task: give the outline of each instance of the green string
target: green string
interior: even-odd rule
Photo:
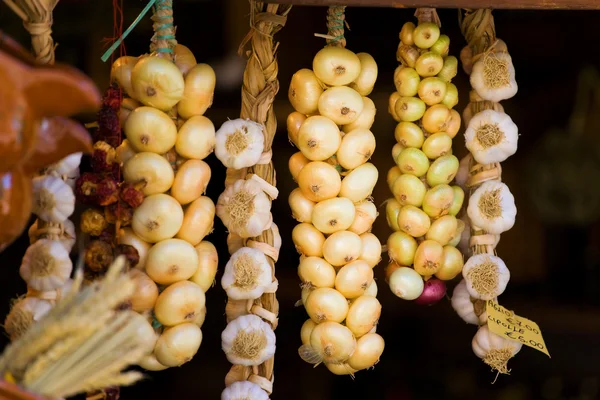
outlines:
[[[330,30],[337,29],[344,29],[344,23],[342,19],[340,17],[344,15],[344,11],[339,12],[333,13],[333,16],[338,18],[332,18],[332,21],[338,22],[339,24],[340,25],[335,25],[331,27],[330,26]],[[345,38],[343,32],[342,34],[335,37],[329,40],[329,43],[335,43]]]
[[[155,13],[161,10],[171,10],[172,8],[170,4],[164,4],[167,0],[158,0],[155,9]],[[173,53],[173,49],[166,47],[158,47],[155,51],[159,53]],[[162,24],[155,29],[157,33],[160,31],[174,26],[172,22],[170,23]],[[159,35],[157,34],[156,39],[162,40],[175,39],[175,35]],[[157,16],[156,19],[161,20],[170,18],[170,16]]]

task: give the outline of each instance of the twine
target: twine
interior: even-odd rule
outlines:
[[[177,43],[175,39],[175,30],[173,15],[172,0],[156,0],[152,19],[154,22],[153,26],[154,34],[150,48],[151,52],[156,52],[166,59],[173,60],[174,49]]]
[[[326,40],[329,46],[333,46],[346,47],[346,40],[344,35],[345,17],[345,6],[334,6],[328,8],[327,19],[328,34],[331,38]]]

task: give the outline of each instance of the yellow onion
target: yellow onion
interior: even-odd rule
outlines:
[[[367,232],[360,235],[361,242],[362,244],[361,249],[361,253],[359,259],[366,262],[373,269],[381,260],[382,246],[378,239],[372,232]]]
[[[173,197],[183,205],[188,204],[197,199],[204,194],[211,177],[211,170],[207,163],[201,160],[187,160],[178,169],[174,179],[170,194]]]
[[[428,190],[424,198],[422,207],[424,212],[432,218],[438,218],[449,213],[448,211],[452,204],[454,197],[454,190],[449,186],[444,184],[440,184]]]
[[[319,114],[332,120],[335,124],[340,125],[350,124],[356,120],[364,108],[362,97],[358,92],[351,88],[346,86],[339,86],[326,89],[318,100],[318,108]]]
[[[405,43],[400,43],[397,50],[396,55],[397,60],[401,62],[402,64],[407,66],[411,68],[414,68],[417,60],[420,54],[419,50],[413,46],[404,44]]]
[[[328,163],[319,161],[307,163],[298,175],[298,185],[305,197],[312,201],[317,202],[336,197],[340,192],[342,184],[340,176],[336,169]]]
[[[123,91],[130,97],[134,97],[134,92],[132,86],[131,77],[132,71],[134,67],[138,61],[138,57],[126,56],[120,56],[112,65],[110,75],[110,82],[116,82]]]
[[[386,179],[388,186],[391,190],[396,179],[402,174],[398,166],[396,165],[389,169]]]
[[[436,277],[442,280],[449,280],[453,279],[461,273],[464,263],[463,256],[460,251],[456,248],[451,246],[444,246],[443,250],[443,254],[441,266],[435,274]]]
[[[409,147],[420,148],[425,140],[423,132],[419,126],[412,122],[401,122],[396,125],[394,136],[397,142],[405,148]]]
[[[385,268],[384,273],[385,271],[385,280],[389,285],[389,279],[395,270],[396,270],[402,267],[401,265],[392,260],[388,264]]]
[[[135,284],[135,290],[133,295],[129,301],[132,310],[139,313],[143,313],[152,310],[157,300],[159,293],[156,283],[145,273],[136,269],[132,269],[130,274]]]
[[[436,159],[431,165],[427,173],[427,182],[431,187],[442,184],[447,184],[451,182],[457,174],[459,167],[459,161],[457,157],[453,155],[445,155]]]
[[[135,98],[145,105],[156,108],[163,111],[167,111],[174,107],[184,97],[184,79],[182,74],[174,63],[166,59],[155,56],[147,56],[141,58],[134,67],[131,73],[131,80]]]
[[[442,79],[447,82],[449,82],[457,75],[458,69],[458,59],[453,56],[449,56],[444,59],[444,63],[442,68],[438,74],[438,77]]]
[[[437,104],[427,109],[424,114],[422,120],[423,126],[426,131],[430,133],[436,133],[442,131],[446,131],[451,115],[450,109],[442,104]]]
[[[414,44],[413,35],[414,30],[416,25],[412,22],[407,22],[403,24],[403,25],[400,32],[399,37],[402,43],[411,46]]]
[[[194,274],[189,280],[197,284],[205,293],[213,285],[218,267],[218,254],[215,247],[211,242],[203,241],[194,247],[198,256],[198,268]]]
[[[339,194],[341,196],[349,199],[354,202],[358,202],[370,196],[372,193],[378,178],[378,169],[371,163],[366,163],[361,165],[353,170],[345,177],[341,183],[341,188]]]
[[[156,244],[149,250],[145,271],[156,283],[163,285],[168,285],[180,281],[188,279],[195,273],[198,267],[198,254],[192,245],[184,240],[176,239],[167,239]]]
[[[288,133],[288,137],[291,142],[296,146],[298,145],[298,138],[299,130],[301,126],[307,117],[303,114],[296,111],[289,114],[287,118],[286,124]]]
[[[350,299],[356,298],[363,295],[373,280],[374,275],[373,270],[365,261],[357,260],[343,266],[338,272],[336,277],[335,286],[336,290],[340,292],[345,298]]]
[[[395,181],[392,187],[392,193],[401,205],[410,205],[418,207],[422,205],[424,197],[427,191],[425,184],[416,176],[408,174],[401,174]]]
[[[118,163],[122,165],[132,158],[136,153],[132,147],[127,139],[124,139],[120,145],[116,149],[116,154],[115,158]]]
[[[314,114],[317,112],[319,99],[323,91],[322,85],[312,70],[304,68],[296,72],[292,77],[288,92],[288,99],[296,111],[306,115]]]
[[[429,77],[422,80],[419,85],[418,92],[419,97],[429,106],[437,104],[443,101],[446,95],[447,89],[447,84],[442,79],[434,77]]]
[[[396,162],[402,173],[406,174],[410,174],[415,176],[420,177],[424,175],[428,172],[430,164],[429,160],[425,154],[419,149],[415,148],[406,148],[397,156]]]
[[[215,212],[215,206],[213,202],[209,197],[201,196],[186,207],[181,228],[176,235],[177,238],[182,239],[195,246],[199,244],[213,229]]]
[[[316,161],[323,161],[334,155],[339,147],[341,142],[341,136],[338,126],[330,119],[323,116],[312,116],[307,118],[301,126],[298,135],[298,148],[309,160]]]
[[[353,376],[354,372],[355,373],[359,371],[350,367],[348,363],[329,363],[325,362],[324,364],[327,369],[332,373],[335,375],[341,376],[345,375],[349,375]]]
[[[355,299],[350,306],[346,319],[345,324],[352,332],[357,339],[368,333],[376,326],[381,314],[381,304],[375,297],[363,295]]]
[[[375,333],[368,333],[357,340],[356,350],[348,360],[347,362],[350,367],[357,370],[362,370],[370,368],[377,364],[384,349],[385,345],[383,338],[379,335]]]
[[[432,22],[424,22],[418,24],[414,29],[412,35],[415,45],[421,49],[427,49],[433,46],[440,37],[440,31],[439,26]]]
[[[184,323],[164,330],[157,342],[155,349],[155,355],[158,361],[162,364],[169,367],[177,367],[191,360],[198,350],[202,341],[202,333],[199,327],[193,323]]]
[[[378,289],[376,281],[374,279],[365,292],[364,295],[369,296],[376,297],[377,293],[378,293]]]
[[[150,243],[155,243],[173,237],[180,229],[182,225],[184,216],[183,210],[180,204],[172,197],[165,194],[155,194],[145,198],[141,205],[135,209],[132,220],[132,227],[134,232],[143,240]]]
[[[305,305],[307,304],[308,296],[315,290],[317,290],[315,288],[307,286],[302,287],[300,304]]]
[[[310,341],[310,345],[316,352],[324,362],[336,364],[342,363],[348,359],[355,351],[356,347],[356,339],[350,330],[346,327],[338,323],[328,321],[317,325],[312,331]]]
[[[195,324],[199,327],[201,328],[205,321],[207,312],[206,306],[202,308],[202,310],[197,315],[193,322]]]
[[[216,82],[216,76],[214,71],[210,65],[201,63],[194,66],[188,71],[185,78],[183,98],[177,103],[177,111],[180,117],[185,119],[189,119],[195,116],[202,116],[212,104]]]
[[[368,161],[374,152],[376,145],[376,141],[372,132],[367,129],[359,128],[345,134],[343,138],[340,146],[336,154],[337,161],[345,169],[349,170],[354,169]]]
[[[315,56],[313,60],[313,71],[319,80],[330,86],[340,86],[349,84],[357,79],[361,70],[361,63],[359,58],[356,54],[349,50],[341,47],[333,46],[329,46],[320,50]]]
[[[163,157],[157,154],[149,152],[142,152],[136,154],[125,163],[123,169],[123,176],[125,181],[134,184],[143,184],[142,192],[146,197],[153,194],[164,193],[170,189],[174,181],[174,172],[169,162]]]
[[[350,199],[343,197],[336,197],[330,199],[324,200],[317,203],[314,207],[311,220],[313,225],[320,231],[326,234],[330,234],[336,232],[348,229],[352,224],[355,218],[356,212],[354,204]]]
[[[146,261],[148,252],[151,247],[149,243],[145,241],[135,234],[133,230],[129,227],[120,229],[118,237],[118,243],[132,246],[138,251],[139,260],[137,264],[131,266],[138,269],[143,270],[145,266]]]
[[[187,322],[191,322],[195,320],[197,315],[200,314],[205,306],[205,295],[203,290],[196,284],[190,281],[184,280],[169,286],[159,294],[154,310],[154,315],[159,322],[166,326],[172,326]]]
[[[426,239],[436,241],[443,246],[447,245],[454,237],[457,229],[457,220],[454,216],[450,215],[445,215],[436,220],[432,223],[430,228],[426,234]]]
[[[426,106],[424,102],[420,99],[416,97],[401,97],[395,104],[395,114],[399,117],[400,121],[404,121],[413,122],[418,120],[422,118],[426,112]]]
[[[355,211],[355,216],[353,221],[351,225],[347,229],[350,231],[360,235],[371,230],[373,224],[375,220],[378,215],[377,208],[373,202],[369,200],[364,200],[354,205]]]
[[[374,103],[371,99],[367,97],[363,97],[363,107],[362,111],[358,117],[354,122],[342,126],[342,132],[348,133],[356,129],[365,129],[369,130],[373,125],[376,113],[376,108]]]
[[[398,217],[398,225],[402,231],[414,237],[419,237],[426,234],[430,227],[430,217],[422,210],[414,206],[406,205],[401,208]]]
[[[397,103],[400,99],[402,96],[397,92],[395,92],[390,95],[388,103],[388,111],[395,121],[400,122],[401,120],[397,113],[395,108]]]
[[[123,98],[119,111],[119,120],[121,127],[125,126],[126,121],[133,110],[141,106],[142,104],[131,98]]]
[[[349,85],[363,96],[368,96],[372,91],[376,82],[378,73],[378,67],[376,62],[370,54],[362,52],[364,53],[357,53],[357,57],[359,58],[361,65],[361,70],[359,76]]]
[[[392,157],[395,162],[396,162],[398,157],[400,154],[400,153],[406,148],[399,143],[396,143],[392,148]]]
[[[386,220],[389,227],[395,231],[399,231],[400,229],[397,221],[399,212],[402,207],[396,199],[388,199],[386,205]]]
[[[414,237],[411,236],[404,232],[398,231],[393,233],[388,237],[387,244],[388,254],[391,260],[395,261],[401,265],[412,265],[414,260],[414,256],[418,246],[417,242]]]
[[[216,140],[215,135],[215,128],[212,122],[207,118],[203,116],[193,116],[184,123],[179,129],[175,145],[176,152],[181,156],[186,158],[202,160],[212,153],[215,147]]]
[[[321,258],[317,257],[307,257],[300,261],[298,268],[298,275],[304,284],[312,287],[321,288],[333,288],[335,283],[336,272],[333,266]]]
[[[324,321],[341,322],[345,319],[349,308],[346,298],[337,290],[330,288],[318,288],[310,292],[304,304],[308,314],[313,321],[319,324],[324,323]]]
[[[129,143],[136,152],[151,152],[161,154],[168,152],[175,144],[177,137],[177,128],[175,124],[167,114],[153,107],[139,107],[132,111],[128,118],[124,127],[124,131]]]
[[[417,95],[420,82],[420,77],[418,73],[412,68],[408,67],[402,66],[397,67],[394,73],[394,82],[396,89],[400,96],[405,97],[411,97]]]
[[[431,135],[425,140],[422,146],[422,150],[425,155],[430,159],[435,159],[444,155],[451,153],[452,149],[452,140],[449,135],[444,132],[439,132]]]
[[[414,270],[423,276],[430,276],[435,274],[441,267],[443,259],[443,246],[437,242],[432,240],[425,240],[419,244],[414,259]]]
[[[295,181],[298,181],[298,176],[302,168],[310,162],[300,151],[291,156],[288,162],[289,169],[292,176]]]
[[[295,226],[292,231],[292,240],[299,254],[309,257],[313,256],[316,257],[322,257],[323,253],[322,248],[325,241],[325,236],[317,229],[309,223],[302,223]]]
[[[442,69],[444,65],[444,61],[441,55],[432,51],[421,54],[415,63],[415,69],[421,77],[433,77],[439,73]]]
[[[460,128],[461,124],[461,119],[460,115],[456,110],[452,109],[451,111],[450,109],[450,118],[448,122],[445,130],[448,135],[452,138],[454,138],[458,132]]]
[[[150,353],[152,354],[147,355],[140,360],[137,365],[144,369],[148,371],[161,371],[167,369],[168,367],[158,362],[154,353]]]
[[[196,58],[192,52],[188,47],[178,43],[174,49],[174,60],[175,64],[181,72],[184,77],[186,76],[189,70],[197,64]]]
[[[307,345],[311,344],[310,343],[310,337],[312,333],[313,329],[318,325],[315,322],[310,319],[307,319],[303,324],[301,328],[301,340],[302,344]]]
[[[388,280],[391,291],[397,296],[405,300],[414,300],[422,294],[424,287],[424,282],[422,276],[413,269],[406,267],[399,267],[393,271]]]
[[[441,34],[443,35],[440,35],[437,41],[431,46],[429,50],[437,53],[445,57],[449,52],[450,42],[450,38],[446,35]]]
[[[464,192],[462,188],[458,186],[452,186],[454,193],[453,203],[452,204],[448,211],[450,215],[452,215],[456,216],[460,211],[462,207],[464,200],[464,196],[465,196]]]
[[[449,82],[446,85],[446,92],[444,98],[442,99],[442,103],[446,106],[451,109],[457,105],[459,100],[458,91],[457,87],[453,84]]]
[[[325,241],[323,245],[323,256],[325,260],[335,267],[340,267],[358,259],[360,257],[362,250],[362,242],[360,236],[350,231],[340,231],[330,235]]]
[[[311,222],[312,218],[313,208],[314,210],[315,203],[304,196],[300,188],[295,188],[290,194],[288,198],[288,202],[291,209],[293,218],[299,222]]]

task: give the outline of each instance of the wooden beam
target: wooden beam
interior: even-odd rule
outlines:
[[[263,0],[268,3],[291,4],[297,5],[324,6],[338,5],[372,7],[411,8],[424,7],[447,8],[464,8],[479,9],[483,8],[502,9],[528,9],[551,10],[600,10],[600,0]]]

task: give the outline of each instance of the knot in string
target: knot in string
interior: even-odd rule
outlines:
[[[327,15],[327,21],[328,33],[327,44],[331,46],[346,47],[346,40],[344,36],[345,18],[345,6],[333,6],[329,7]]]

